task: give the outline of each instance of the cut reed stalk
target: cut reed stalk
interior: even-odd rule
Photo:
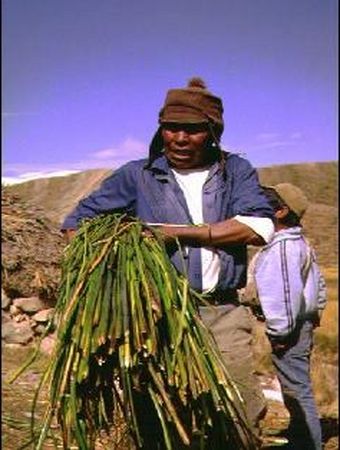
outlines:
[[[59,420],[65,449],[77,444],[82,449],[93,449],[95,440],[102,429],[111,427],[120,405],[136,446],[142,448],[148,438],[143,423],[146,414],[153,417],[155,433],[161,447],[170,450],[190,447],[199,436],[200,448],[257,449],[256,444],[245,417],[239,393],[225,367],[214,342],[198,315],[199,295],[190,289],[187,279],[177,272],[167,254],[162,238],[157,231],[147,230],[143,223],[123,215],[106,215],[83,223],[74,239],[65,250],[59,299],[55,309],[58,322],[58,335],[54,353],[44,375],[44,383],[49,383],[49,404],[37,446],[41,447],[49,429],[52,412]]]

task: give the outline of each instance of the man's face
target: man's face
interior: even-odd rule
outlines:
[[[162,126],[162,134],[165,150],[165,154],[170,166],[179,169],[191,169],[203,167],[209,162],[209,147],[207,144],[209,137],[209,131],[206,123],[189,124],[165,123]]]

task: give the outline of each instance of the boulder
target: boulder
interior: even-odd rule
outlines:
[[[28,322],[25,321],[18,323],[11,321],[2,324],[2,338],[6,343],[11,344],[20,344],[24,345],[29,343],[33,339],[34,335],[32,330]]]
[[[11,299],[8,297],[3,289],[1,289],[1,297],[2,309],[4,310],[8,309],[11,303]]]
[[[33,320],[38,323],[45,323],[49,321],[53,315],[54,311],[54,308],[47,308],[49,309],[44,309],[38,312],[32,316],[32,320]]]
[[[50,300],[53,307],[56,300],[60,276],[60,264],[65,243],[58,226],[48,219],[44,210],[39,206],[23,201],[19,196],[12,193],[5,187],[2,192],[2,234],[1,238],[2,244],[2,270],[1,275],[3,288],[11,298],[28,297],[36,296]]]
[[[2,311],[2,326],[5,323],[12,321],[11,320],[10,314],[8,312]]]
[[[17,298],[13,300],[13,305],[18,308],[22,311],[28,314],[32,314],[37,313],[37,312],[46,308],[46,306],[45,302],[38,297],[31,297],[27,298],[23,297],[25,298]]]
[[[14,317],[22,313],[21,309],[20,309],[16,306],[13,304],[11,304],[9,308],[9,312],[12,317]]]
[[[25,314],[18,314],[13,317],[13,320],[18,323],[24,321],[29,321],[29,319],[27,315]]]
[[[57,338],[56,333],[52,333],[54,334],[51,334],[42,339],[40,347],[41,351],[50,355],[52,354],[56,341]]]
[[[33,329],[34,329],[34,334],[39,336],[46,333],[46,326],[44,324],[40,323],[35,325]]]

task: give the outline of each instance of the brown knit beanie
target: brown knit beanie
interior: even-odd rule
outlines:
[[[159,124],[170,122],[179,123],[202,123],[207,122],[213,126],[219,139],[224,129],[223,114],[223,107],[222,100],[208,91],[204,81],[200,78],[197,77],[190,79],[186,88],[170,89],[167,93],[164,105],[159,114]]]

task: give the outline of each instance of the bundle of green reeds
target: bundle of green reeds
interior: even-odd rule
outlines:
[[[48,384],[49,402],[36,448],[41,449],[53,417],[57,417],[62,431],[64,449],[75,443],[82,449],[93,449],[99,432],[114,426],[115,411],[121,410],[136,447],[148,449],[155,448],[168,449],[193,448],[256,449],[256,444],[244,418],[240,396],[223,364],[213,339],[199,317],[197,307],[201,297],[189,288],[187,279],[177,272],[168,257],[161,237],[140,222],[123,215],[105,215],[85,222],[65,251],[60,294],[56,309],[59,320],[57,341],[51,361],[41,381],[41,385]]]

